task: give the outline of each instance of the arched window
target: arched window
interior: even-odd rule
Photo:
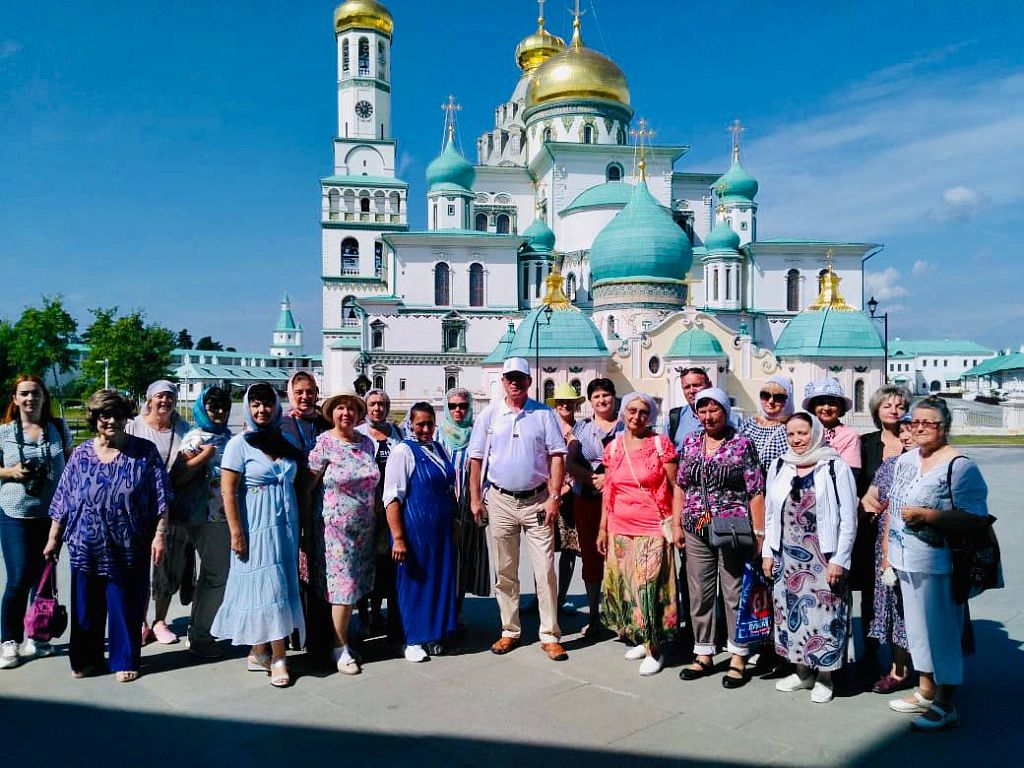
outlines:
[[[385,46],[383,42],[379,40],[378,44],[377,75],[377,79],[387,79],[387,59]]]
[[[478,263],[473,263],[469,269],[469,306],[480,307],[484,305],[484,272],[482,264]]]
[[[606,170],[606,180],[610,182],[613,181],[621,181],[623,173],[622,166],[617,163],[611,163]]]
[[[401,199],[400,195],[396,192],[392,192],[390,195],[390,201],[391,213],[396,215],[400,213],[401,209]]]
[[[865,408],[865,384],[863,380],[858,380],[855,382],[854,393],[854,410],[857,412],[863,412]]]
[[[933,380],[930,384],[929,391],[933,393],[938,393],[941,389],[941,383],[937,380]]]
[[[496,220],[496,231],[500,234],[508,234],[510,231],[510,219],[508,215],[504,214],[499,214]]]
[[[385,378],[383,374],[375,374],[373,378],[373,386],[374,388],[383,390],[386,389],[385,384]]]
[[[342,41],[342,68],[343,74],[348,75],[350,68],[350,57],[349,42],[347,39]]]
[[[586,124],[583,129],[583,135],[582,142],[585,144],[589,144],[593,143],[594,137],[594,130],[592,125]]]
[[[440,262],[435,267],[434,294],[435,292],[435,305],[446,306],[450,304],[450,268],[446,263]]]
[[[616,334],[616,327],[615,320],[614,316],[609,316],[606,322],[607,334],[608,338],[613,338]]]
[[[529,299],[529,267],[524,265],[522,272],[522,276],[521,291],[523,300]]]
[[[370,213],[370,200],[369,196],[360,196],[360,211],[363,213]]]
[[[580,379],[574,378],[569,383],[575,390],[579,395],[584,395]]]
[[[454,326],[445,329],[445,334],[444,343],[446,352],[459,349],[460,345],[460,328]]]
[[[328,194],[329,212],[331,219],[335,219],[340,211],[340,195],[339,191],[335,189],[331,189]]]
[[[539,263],[535,265],[535,293],[534,291],[535,298],[540,298],[542,286],[544,285],[544,281],[543,266]]]
[[[620,127],[617,132],[617,144],[622,145],[626,145],[626,134],[625,129]]]
[[[454,389],[458,386],[458,380],[456,375],[452,374],[447,374],[445,380],[445,386],[447,391]]]
[[[799,311],[800,307],[799,289],[800,277],[800,273],[798,269],[793,268],[787,272],[786,283],[787,311]]]
[[[379,327],[371,330],[371,349],[376,350],[383,349],[385,344],[384,341],[384,329]]]
[[[543,142],[548,143],[546,142],[551,142],[552,138],[552,132],[550,128],[544,128],[542,135]]]
[[[341,275],[357,275],[359,272],[359,246],[358,241],[354,238],[349,237],[343,240],[341,246]]]
[[[382,277],[384,270],[384,258],[383,243],[380,241],[375,241],[374,248],[374,273],[376,277]]]
[[[725,271],[725,300],[731,300],[732,296],[732,267],[727,267]]]
[[[719,278],[720,272],[716,267],[713,272],[713,300],[717,302],[719,299],[719,291],[720,285]]]
[[[545,379],[543,386],[543,397],[545,401],[554,397],[555,384],[553,380],[549,379]]]
[[[341,325],[350,327],[359,325],[360,319],[354,307],[356,303],[355,297],[351,296],[347,296],[343,298],[341,308]]]
[[[486,232],[488,229],[488,218],[486,213],[477,213],[475,216],[475,231]]]
[[[358,74],[361,76],[369,76],[369,40],[365,37],[361,37],[358,42]]]
[[[565,279],[565,292],[570,301],[574,301],[576,297],[577,287],[577,281],[575,273],[569,273]]]

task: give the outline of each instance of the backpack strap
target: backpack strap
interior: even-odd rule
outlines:
[[[660,459],[664,459],[664,450],[662,442],[661,443],[662,438],[660,434],[654,434],[654,441],[657,452]]]
[[[953,499],[952,481],[953,465],[958,458],[966,458],[959,454],[951,459],[947,466],[947,487],[949,491],[950,499],[953,509],[955,509],[955,503]]]
[[[838,489],[837,479],[834,466],[835,460],[831,459],[828,463],[829,471],[830,476],[836,498],[837,508],[838,510],[841,505]]]
[[[669,416],[668,437],[675,442],[676,435],[681,417],[681,406],[670,409]]]

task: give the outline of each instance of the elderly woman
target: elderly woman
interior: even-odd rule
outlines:
[[[880,533],[879,516],[883,509],[863,504],[851,565],[850,588],[861,593],[861,629],[865,652],[857,665],[865,684],[875,682],[878,670],[878,642],[868,631],[874,617],[875,587],[880,564],[876,556]],[[900,437],[901,428],[900,420],[909,407],[910,393],[901,386],[885,385],[873,393],[868,407],[877,430],[861,436],[860,463],[861,468],[858,478],[858,496],[866,499],[877,471],[887,461],[904,453],[904,445]],[[892,685],[901,686],[905,671],[892,680],[887,680],[889,675],[877,680],[875,687],[881,686],[881,692],[892,693]],[[905,670],[905,659],[901,659],[900,669]]]
[[[43,553],[50,527],[49,506],[72,445],[71,435],[65,422],[52,416],[50,397],[42,379],[31,375],[19,375],[14,382],[12,396],[6,408],[0,428],[0,541],[6,573],[6,582],[0,614],[0,670],[18,666],[23,658],[44,657],[54,654],[50,643],[24,637],[24,620],[29,596],[38,583],[45,564]]]
[[[665,530],[671,530],[672,504],[678,461],[674,446],[668,438],[655,434],[649,425],[657,421],[657,407],[653,399],[643,393],[633,392],[622,397],[621,415],[626,428],[605,447],[601,461],[605,467],[602,513],[595,546],[608,559],[603,579],[604,619],[630,646],[624,655],[627,660],[642,660],[638,673],[643,676],[656,675],[663,668],[662,643],[675,632],[678,622],[676,577],[671,546]]]
[[[352,392],[328,397],[323,406],[323,413],[332,423],[332,429],[321,435],[309,456],[310,492],[318,494],[320,512],[314,521],[315,551],[315,574],[322,598],[330,603],[334,633],[333,661],[338,671],[344,674],[357,674],[362,670],[348,642],[348,629],[353,609],[358,600],[371,592],[374,584],[375,497],[380,477],[373,441],[357,429],[357,425],[366,415],[366,405],[362,398]]]
[[[771,376],[759,390],[759,413],[742,420],[738,427],[739,433],[749,438],[754,444],[763,467],[767,470],[777,458],[787,452],[788,448],[785,425],[794,410],[792,379],[782,376]]]
[[[389,420],[391,405],[390,397],[384,390],[375,388],[367,391],[365,396],[366,412],[366,421],[358,425],[357,430],[371,439],[374,447],[374,455],[379,471],[379,480],[376,492],[376,504],[374,584],[373,592],[360,600],[359,609],[363,629],[373,634],[386,633],[389,641],[398,642],[402,634],[395,579],[395,566],[392,558],[384,505],[382,500],[385,469],[391,450],[405,438],[402,428]],[[386,624],[382,614],[382,604],[387,600],[387,615]]]
[[[221,488],[221,460],[231,434],[227,424],[231,408],[230,394],[218,387],[206,387],[200,393],[193,406],[193,418],[196,426],[183,437],[174,510],[181,512],[189,541],[199,555],[200,564],[188,631],[189,649],[193,655],[210,660],[222,658],[224,653],[216,644],[210,630],[214,618],[222,602],[230,563],[230,534],[225,516]]]
[[[874,568],[873,603],[869,620],[862,616],[862,621],[868,622],[867,635],[874,645],[884,644],[889,646],[891,658],[890,672],[873,683],[872,692],[890,694],[909,686],[911,665],[903,613],[903,603],[892,568],[885,568],[885,555],[889,497],[894,467],[899,455],[887,457],[874,474],[873,480],[861,502],[864,510],[873,517],[877,531],[873,564]],[[905,451],[915,447],[909,414],[904,414],[900,421],[900,438]]]
[[[587,385],[587,397],[594,416],[578,420],[573,433],[576,439],[568,443],[567,472],[572,479],[574,517],[579,541],[582,564],[582,574],[587,596],[590,621],[584,633],[593,638],[601,630],[601,623],[597,621],[605,561],[605,557],[596,547],[602,512],[602,493],[605,481],[604,450],[626,428],[617,409],[617,398],[614,383],[608,378],[596,378]]]
[[[861,439],[859,433],[851,427],[841,423],[841,419],[853,406],[852,400],[846,397],[838,380],[830,377],[809,383],[805,388],[805,395],[802,405],[803,410],[815,415],[823,425],[826,444],[832,447],[853,471],[855,478],[859,476],[861,465]]]
[[[913,406],[911,426],[916,447],[896,460],[890,487],[886,556],[900,583],[910,653],[919,675],[919,686],[910,697],[890,701],[890,707],[898,712],[919,714],[911,724],[916,730],[935,731],[957,725],[959,720],[953,697],[964,676],[961,640],[964,617],[963,606],[956,603],[953,596],[951,552],[943,531],[963,530],[988,524],[987,486],[976,464],[948,444],[951,415],[944,399],[929,396]]]
[[[486,527],[475,524],[470,507],[469,486],[469,462],[468,449],[473,427],[473,401],[470,391],[464,388],[454,388],[447,392],[445,398],[446,407],[441,416],[437,434],[438,440],[448,453],[455,471],[455,494],[458,507],[456,518],[458,526],[457,567],[457,615],[461,616],[463,601],[467,593],[486,598],[490,594],[491,578],[487,545]]]
[[[728,689],[740,688],[747,682],[746,661],[750,649],[735,642],[737,617],[744,565],[752,556],[759,553],[764,534],[764,473],[753,441],[737,432],[729,423],[731,408],[727,394],[718,387],[698,392],[695,403],[697,415],[704,427],[685,436],[680,457],[673,509],[673,536],[677,546],[685,546],[691,617],[694,635],[694,662],[681,670],[680,677],[685,680],[697,679],[711,673],[715,648],[715,600],[719,584],[724,598],[729,640],[727,646],[732,658],[722,685]],[[715,543],[715,519],[724,522],[718,527],[749,532],[753,547],[738,537]]]
[[[164,459],[152,442],[126,434],[125,424],[134,411],[130,402],[116,391],[107,389],[94,393],[86,403],[87,423],[98,434],[75,449],[54,493],[49,512],[52,521],[44,556],[56,558],[63,542],[69,547],[71,574],[71,629],[69,657],[74,677],[86,677],[104,670],[104,627],[109,625],[109,665],[120,682],[131,682],[139,676],[141,648],[140,628],[146,611],[151,561],[157,566],[164,554],[170,486]]]
[[[167,526],[165,551],[160,563],[153,566],[152,593],[155,605],[154,622],[151,628],[144,619],[141,628],[143,645],[155,640],[162,644],[175,644],[179,638],[165,622],[173,596],[180,592],[183,606],[191,601],[194,584],[195,551],[188,538],[184,516],[174,503],[174,496]],[[179,469],[175,466],[182,448],[182,440],[190,427],[176,412],[177,388],[171,381],[158,380],[148,386],[143,411],[125,426],[126,433],[152,442],[156,446],[175,487],[179,480]]]
[[[247,670],[268,673],[273,687],[287,687],[291,682],[286,660],[285,640],[296,628],[302,641],[305,631],[299,592],[297,564],[299,529],[299,513],[293,485],[301,452],[281,434],[281,406],[276,392],[266,383],[252,385],[242,400],[246,431],[229,439],[221,463],[221,484],[225,515],[230,533],[231,561],[224,598],[210,630],[215,637],[232,639],[232,644],[252,646],[246,660]]]
[[[797,666],[793,674],[776,682],[776,691],[789,692],[811,688],[811,701],[825,704],[833,699],[832,672],[842,667],[846,655],[849,609],[848,573],[857,524],[857,499],[853,474],[834,449],[826,445],[821,421],[806,412],[794,413],[786,425],[789,450],[769,468],[766,496],[765,536],[762,561],[764,576],[774,581],[774,623],[776,652]]]
[[[414,438],[408,438],[392,451],[386,470],[384,496],[392,543],[392,555],[396,564],[397,589],[405,641],[404,657],[411,662],[427,661],[430,657],[425,646],[443,650],[444,643],[456,630],[455,560],[453,534],[456,507],[454,493],[455,471],[443,447],[434,440],[435,418],[433,407],[423,401],[410,408],[409,420]]]

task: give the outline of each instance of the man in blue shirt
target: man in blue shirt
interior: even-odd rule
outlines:
[[[677,450],[681,450],[684,438],[689,434],[702,428],[700,422],[695,414],[694,405],[696,397],[699,392],[712,386],[710,378],[705,370],[699,367],[691,367],[681,370],[680,384],[686,401],[686,405],[671,409],[669,413],[669,424],[668,435],[675,445]]]

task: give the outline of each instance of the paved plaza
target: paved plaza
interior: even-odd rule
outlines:
[[[363,675],[355,677],[307,671],[299,654],[290,663],[297,682],[288,690],[273,690],[264,675],[245,673],[240,650],[219,663],[196,663],[183,645],[148,647],[143,652],[143,675],[135,684],[117,684],[111,676],[73,681],[61,640],[59,657],[28,662],[21,669],[0,672],[0,705],[4,766],[101,765],[245,766],[328,765],[502,766],[523,765],[590,766],[624,760],[623,765],[846,765],[939,766],[982,761],[1015,763],[1024,752],[1024,710],[1017,695],[1024,686],[1024,622],[1020,592],[1024,527],[1018,515],[1018,495],[1024,470],[1024,448],[969,447],[962,450],[977,459],[990,486],[990,508],[1000,519],[998,526],[1009,589],[988,593],[972,603],[979,651],[967,662],[967,683],[958,700],[962,718],[960,729],[929,735],[910,733],[908,718],[888,711],[885,697],[868,693],[816,706],[807,693],[777,694],[771,681],[756,679],[737,692],[722,689],[719,675],[688,683],[677,679],[679,659],[654,678],[639,678],[636,663],[623,661],[621,644],[609,641],[587,646],[579,634],[587,619],[584,612],[563,622],[569,661],[554,664],[542,654],[536,641],[536,616],[526,616],[523,647],[501,658],[486,650],[499,633],[493,599],[467,600],[468,633],[457,653],[417,665],[384,655],[383,649],[367,643]],[[175,605],[176,627],[182,631],[184,610]],[[573,590],[578,603],[585,604],[579,582]],[[524,589],[533,582],[523,569]]]

